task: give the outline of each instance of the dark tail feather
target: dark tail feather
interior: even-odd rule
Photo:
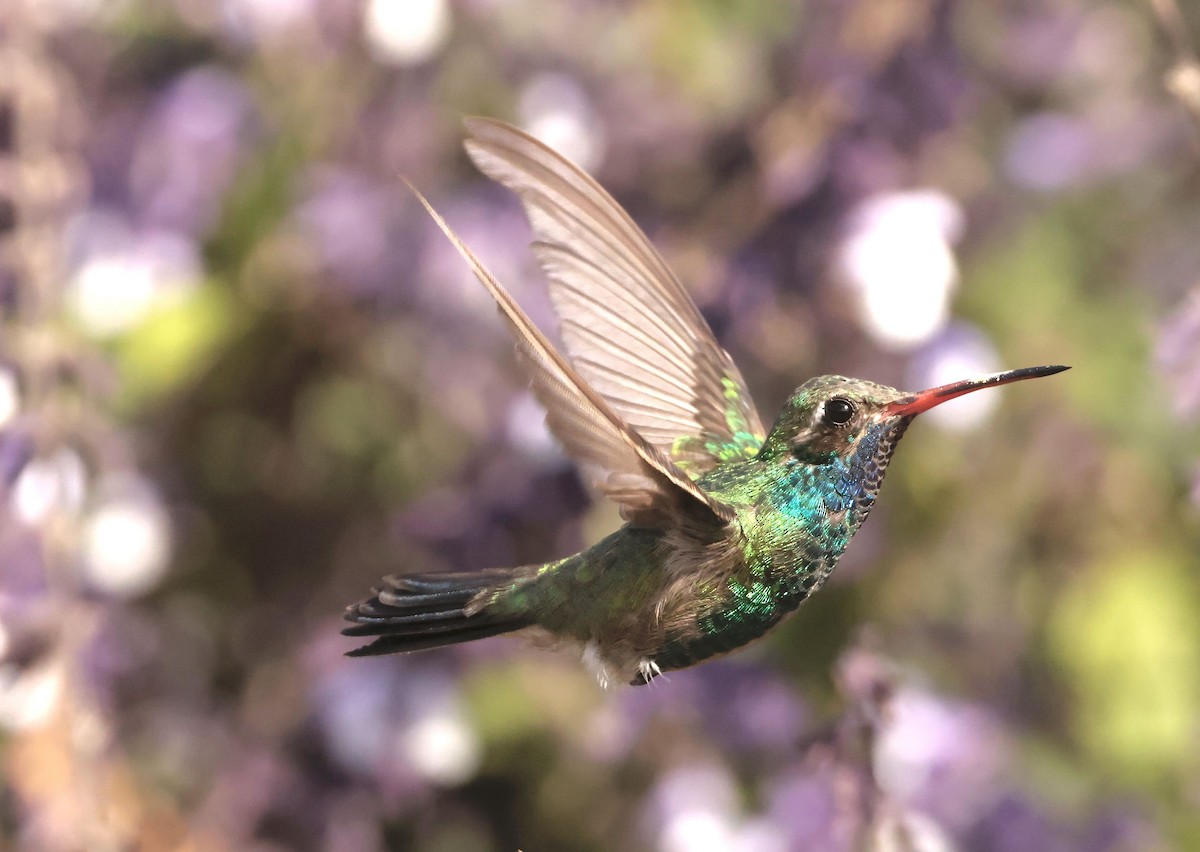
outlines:
[[[488,637],[529,626],[529,619],[509,614],[501,615],[486,607],[468,616],[466,607],[479,593],[512,579],[512,571],[498,570],[489,572],[435,574],[386,577],[383,589],[376,589],[372,597],[348,608],[344,617],[355,624],[342,630],[343,635],[380,637],[371,643],[348,652],[348,656],[371,656],[420,650]]]

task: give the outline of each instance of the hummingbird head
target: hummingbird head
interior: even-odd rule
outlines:
[[[823,376],[812,379],[799,387],[790,397],[764,443],[760,457],[819,465],[838,463],[852,475],[865,480],[881,480],[883,471],[908,425],[916,415],[949,400],[975,391],[1025,379],[1051,375],[1069,369],[1058,365],[1025,368],[953,383],[913,393],[867,381],[839,376]]]

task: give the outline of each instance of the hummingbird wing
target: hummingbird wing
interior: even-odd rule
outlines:
[[[680,511],[690,511],[691,516],[722,526],[734,518],[734,509],[706,493],[659,449],[645,440],[580,376],[533,323],[504,288],[453,231],[418,190],[408,185],[496,302],[515,334],[518,350],[531,374],[534,393],[547,411],[547,423],[568,451],[582,462],[600,467],[606,474],[599,487],[621,506],[623,517],[637,524],[650,527],[678,521]]]
[[[742,377],[727,352],[719,346],[696,305],[641,230],[613,198],[590,176],[542,143],[510,125],[490,119],[468,117],[466,150],[480,170],[521,197],[536,238],[532,246],[551,283],[550,296],[561,323],[562,340],[576,370],[638,434],[696,477],[719,462],[755,454],[766,433]]]

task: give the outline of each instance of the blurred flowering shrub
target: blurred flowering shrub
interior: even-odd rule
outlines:
[[[277,849],[1150,850],[1200,845],[1200,597],[1196,419],[1200,368],[1197,164],[1187,49],[1197,10],[1156,3],[1171,38],[1159,39],[1150,5],[1062,0],[1033,5],[934,0],[597,3],[524,0],[8,0],[0,9],[0,752],[0,846],[24,849]],[[593,501],[546,431],[489,300],[401,187],[401,174],[422,188],[546,329],[554,325],[517,204],[466,166],[458,118],[476,112],[519,122],[594,172],[652,235],[735,357],[766,412],[808,375],[835,371],[913,388],[1025,363],[1073,363],[1066,381],[947,405],[906,440],[878,512],[849,550],[833,583],[764,645],[638,689],[603,693],[573,661],[502,639],[399,659],[346,660],[338,614],[383,573],[535,562],[576,549],[619,523],[611,507]]]

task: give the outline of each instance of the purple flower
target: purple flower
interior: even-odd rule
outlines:
[[[408,801],[432,785],[458,785],[473,776],[478,766],[480,746],[477,735],[466,719],[453,676],[438,665],[440,654],[421,658],[398,657],[349,659],[341,655],[345,641],[330,628],[327,634],[338,642],[319,640],[309,651],[310,700],[329,755],[342,770],[356,776],[373,778],[388,800]]]
[[[983,706],[943,699],[904,685],[888,701],[875,752],[875,773],[880,786],[903,804],[929,814],[944,826],[961,829],[973,823],[992,801],[1010,749],[1007,736],[1000,722]]]
[[[381,298],[391,301],[404,294],[397,282],[412,279],[414,271],[410,258],[416,253],[416,241],[399,227],[404,200],[398,185],[383,184],[365,174],[335,166],[315,167],[305,182],[308,188],[294,215],[295,225],[306,244],[314,247],[327,279],[346,288],[351,296]]]
[[[1160,369],[1165,375],[1172,394],[1171,402],[1176,415],[1182,418],[1193,419],[1200,413],[1200,290],[1194,290],[1182,303],[1163,325],[1156,349],[1156,359]]]
[[[855,840],[862,827],[857,820],[852,801],[847,800],[847,781],[854,782],[830,761],[807,760],[772,782],[767,803],[767,814],[772,821],[785,829],[790,848],[826,852],[848,852],[856,847]]]
[[[981,852],[1025,852],[1036,849],[1040,852],[1072,852],[1077,848],[1065,827],[1053,821],[1029,801],[1011,793],[1000,801],[970,833],[967,838],[966,847]]]
[[[143,125],[131,165],[130,184],[142,223],[192,234],[205,234],[213,227],[227,191],[241,164],[244,143],[254,114],[254,104],[241,79],[217,66],[203,66],[188,70],[165,90]]]

